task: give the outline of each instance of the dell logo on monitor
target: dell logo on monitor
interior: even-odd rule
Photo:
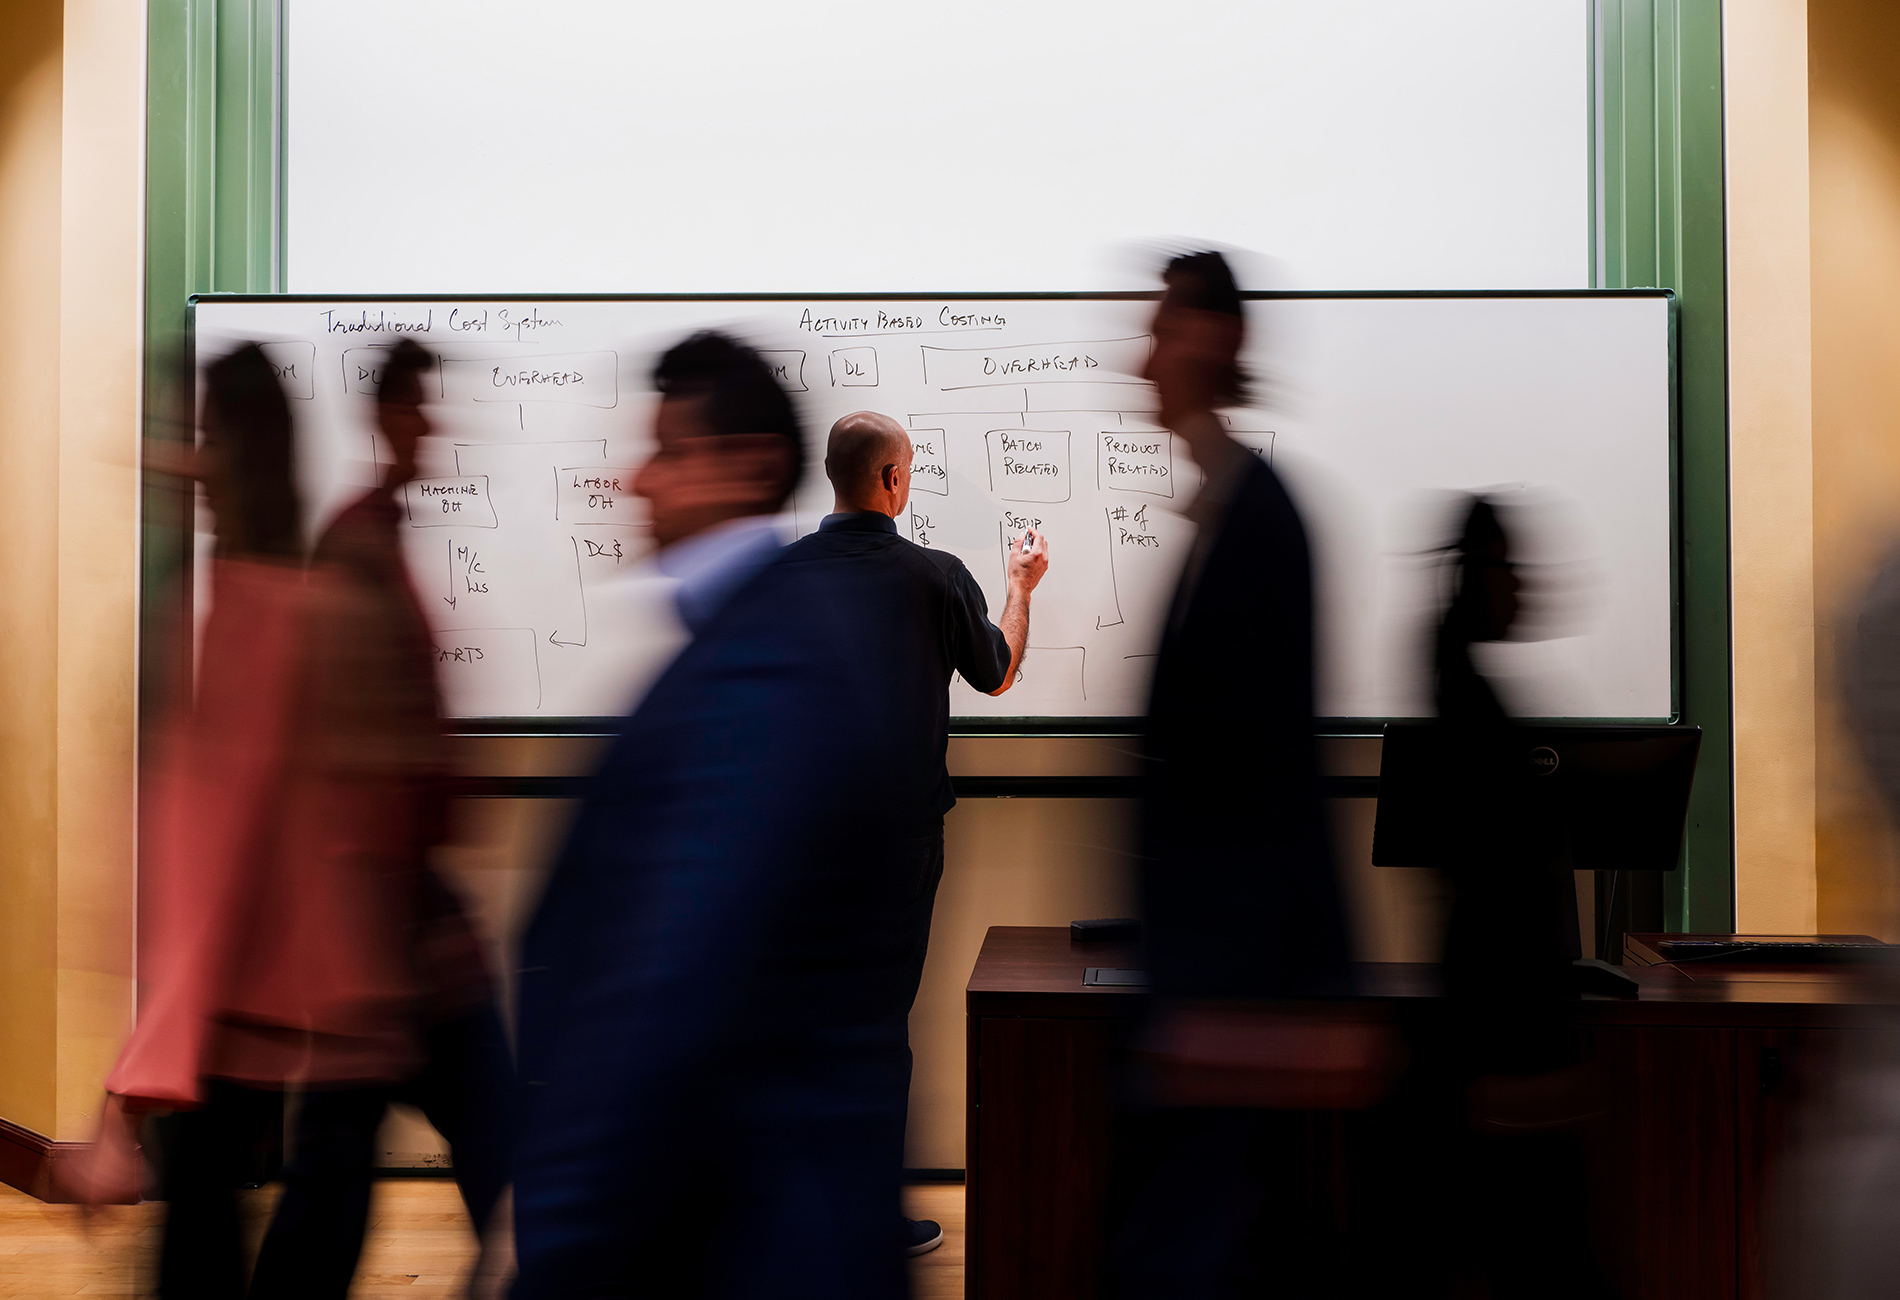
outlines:
[[[1536,774],[1545,776],[1553,774],[1557,770],[1560,760],[1555,750],[1547,746],[1540,746],[1531,751],[1529,757],[1530,766]]]

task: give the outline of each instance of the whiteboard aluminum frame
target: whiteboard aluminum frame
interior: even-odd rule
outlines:
[[[199,305],[338,303],[580,302],[603,303],[678,302],[701,303],[969,301],[1159,301],[1160,291],[970,292],[904,292],[886,293],[775,293],[539,294],[470,292],[454,294],[287,294],[205,293],[188,296],[183,392],[196,392],[196,315]],[[1670,705],[1666,724],[1680,724],[1684,649],[1682,642],[1682,528],[1681,395],[1677,296],[1673,290],[1652,288],[1593,288],[1585,289],[1467,290],[1294,290],[1242,291],[1245,301],[1298,300],[1571,299],[1658,298],[1667,303]],[[1034,738],[1131,737],[1143,734],[1142,717],[951,717],[951,737]],[[451,733],[462,736],[527,738],[612,736],[619,732],[621,717],[451,717]],[[1415,720],[1397,717],[1316,717],[1315,735],[1331,738],[1378,737],[1387,722]],[[1655,718],[1587,717],[1538,718],[1540,722],[1568,725],[1625,725],[1656,722]],[[184,604],[189,609],[193,596],[187,590]],[[191,582],[189,565],[183,581]]]

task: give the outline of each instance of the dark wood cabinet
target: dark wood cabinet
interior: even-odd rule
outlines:
[[[1585,999],[1580,1028],[1600,1103],[1585,1133],[1591,1226],[1601,1261],[1628,1300],[1765,1300],[1778,1168],[1804,1087],[1860,1028],[1869,993],[1847,972],[1634,969],[1642,988],[1637,1000]],[[1083,986],[1086,967],[1135,967],[1139,954],[1127,947],[1071,944],[1065,929],[999,928],[990,931],[969,986],[968,1243],[967,1294],[977,1300],[1078,1300],[1099,1295],[1104,1207],[1111,1186],[1116,1052],[1143,1002],[1138,990]],[[1347,1213],[1368,1142],[1351,1113],[1309,1116],[1308,1168],[1287,1171]],[[1397,1001],[1424,996],[1430,972],[1387,965],[1368,969],[1368,983]]]

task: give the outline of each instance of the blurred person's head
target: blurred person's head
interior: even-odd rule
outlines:
[[[633,478],[633,491],[649,503],[655,540],[663,548],[730,519],[776,512],[788,498],[802,475],[804,451],[797,415],[791,402],[754,351],[721,333],[699,332],[668,351],[657,365],[653,381],[662,396],[653,426],[657,450]]]
[[[913,450],[908,433],[891,417],[862,410],[845,416],[835,423],[829,433],[824,469],[834,488],[837,512],[873,512],[896,518],[907,504],[911,486]]]
[[[1143,376],[1154,384],[1160,401],[1159,422],[1179,433],[1199,423],[1191,417],[1244,401],[1247,379],[1238,359],[1246,331],[1240,292],[1225,258],[1216,251],[1180,254],[1169,261],[1161,276],[1166,287],[1152,324],[1154,347]],[[1190,433],[1185,435],[1198,461],[1200,454]]]
[[[1495,503],[1483,497],[1472,497],[1457,538],[1450,547],[1457,557],[1453,591],[1443,624],[1446,637],[1464,643],[1504,640],[1521,612],[1520,583],[1512,557],[1510,539]]]
[[[302,550],[301,505],[295,484],[294,443],[289,403],[265,355],[256,344],[246,344],[207,366],[198,472],[216,522],[216,554],[225,557],[299,558]]]
[[[415,477],[417,469],[417,452],[420,441],[432,431],[424,409],[424,378],[434,366],[434,360],[429,351],[409,337],[403,336],[391,348],[381,367],[381,377],[376,396],[377,427],[389,445],[394,460],[384,476],[384,486],[393,487],[407,482]]]

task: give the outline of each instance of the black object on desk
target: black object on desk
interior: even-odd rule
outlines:
[[[1503,743],[1511,745],[1538,792],[1550,796],[1550,834],[1565,841],[1574,870],[1667,871],[1677,867],[1701,732],[1699,727],[1679,725],[1601,726],[1527,724],[1510,728]],[[1391,723],[1385,726],[1372,854],[1374,865],[1397,867],[1439,866],[1460,847],[1441,827],[1448,794],[1479,775],[1459,770],[1453,746],[1437,722]]]
[[[1647,947],[1657,959],[1653,964],[1714,963],[1724,965],[1831,965],[1860,964],[1895,960],[1900,948],[1868,936],[1850,935],[1823,935],[1799,936],[1690,934],[1675,936],[1644,936]]]
[[[1072,921],[1070,927],[1071,942],[1130,942],[1139,939],[1141,931],[1140,920],[1129,918],[1104,918]]]
[[[1626,998],[1638,998],[1641,986],[1635,978],[1616,967],[1599,959],[1586,958],[1573,961],[1572,965],[1574,986],[1578,992],[1603,996]]]

